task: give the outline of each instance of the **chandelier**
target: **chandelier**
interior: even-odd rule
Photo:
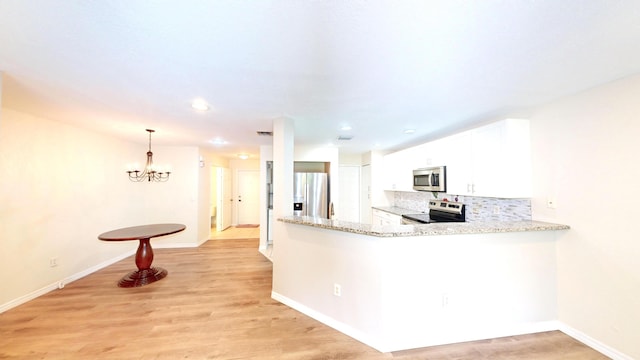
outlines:
[[[128,170],[127,171],[130,180],[136,182],[146,181],[163,182],[169,180],[170,171],[157,168],[153,164],[153,154],[151,150],[151,134],[156,131],[151,129],[146,129],[147,132],[149,132],[149,149],[147,155],[146,165],[143,171],[140,171],[137,164]]]

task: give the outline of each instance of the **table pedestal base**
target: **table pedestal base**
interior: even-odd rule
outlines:
[[[118,286],[126,288],[143,286],[154,282],[162,279],[167,276],[168,272],[164,269],[160,267],[152,267],[149,269],[132,271],[125,276],[118,282]]]

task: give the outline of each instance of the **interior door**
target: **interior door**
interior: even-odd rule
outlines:
[[[238,185],[237,208],[237,224],[260,224],[259,186],[260,172],[255,170],[238,170]]]
[[[229,169],[219,167],[217,170],[217,192],[218,190],[217,199],[217,208],[216,225],[217,231],[221,231],[231,226],[231,216],[232,194],[230,173]]]

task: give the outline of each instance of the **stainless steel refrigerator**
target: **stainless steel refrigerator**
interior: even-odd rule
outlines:
[[[325,173],[300,173],[294,173],[294,192],[293,196],[294,206],[294,216],[307,216],[314,217],[329,218],[329,194],[328,175]]]

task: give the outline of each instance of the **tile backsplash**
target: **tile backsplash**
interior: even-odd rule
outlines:
[[[481,221],[508,221],[531,220],[531,203],[530,199],[514,199],[494,198],[452,195],[439,193],[437,199],[447,199],[451,201],[456,201],[464,203],[466,208],[466,222]],[[426,212],[428,208],[428,201],[434,198],[431,192],[405,192],[395,191],[393,197],[395,206],[420,212]]]

